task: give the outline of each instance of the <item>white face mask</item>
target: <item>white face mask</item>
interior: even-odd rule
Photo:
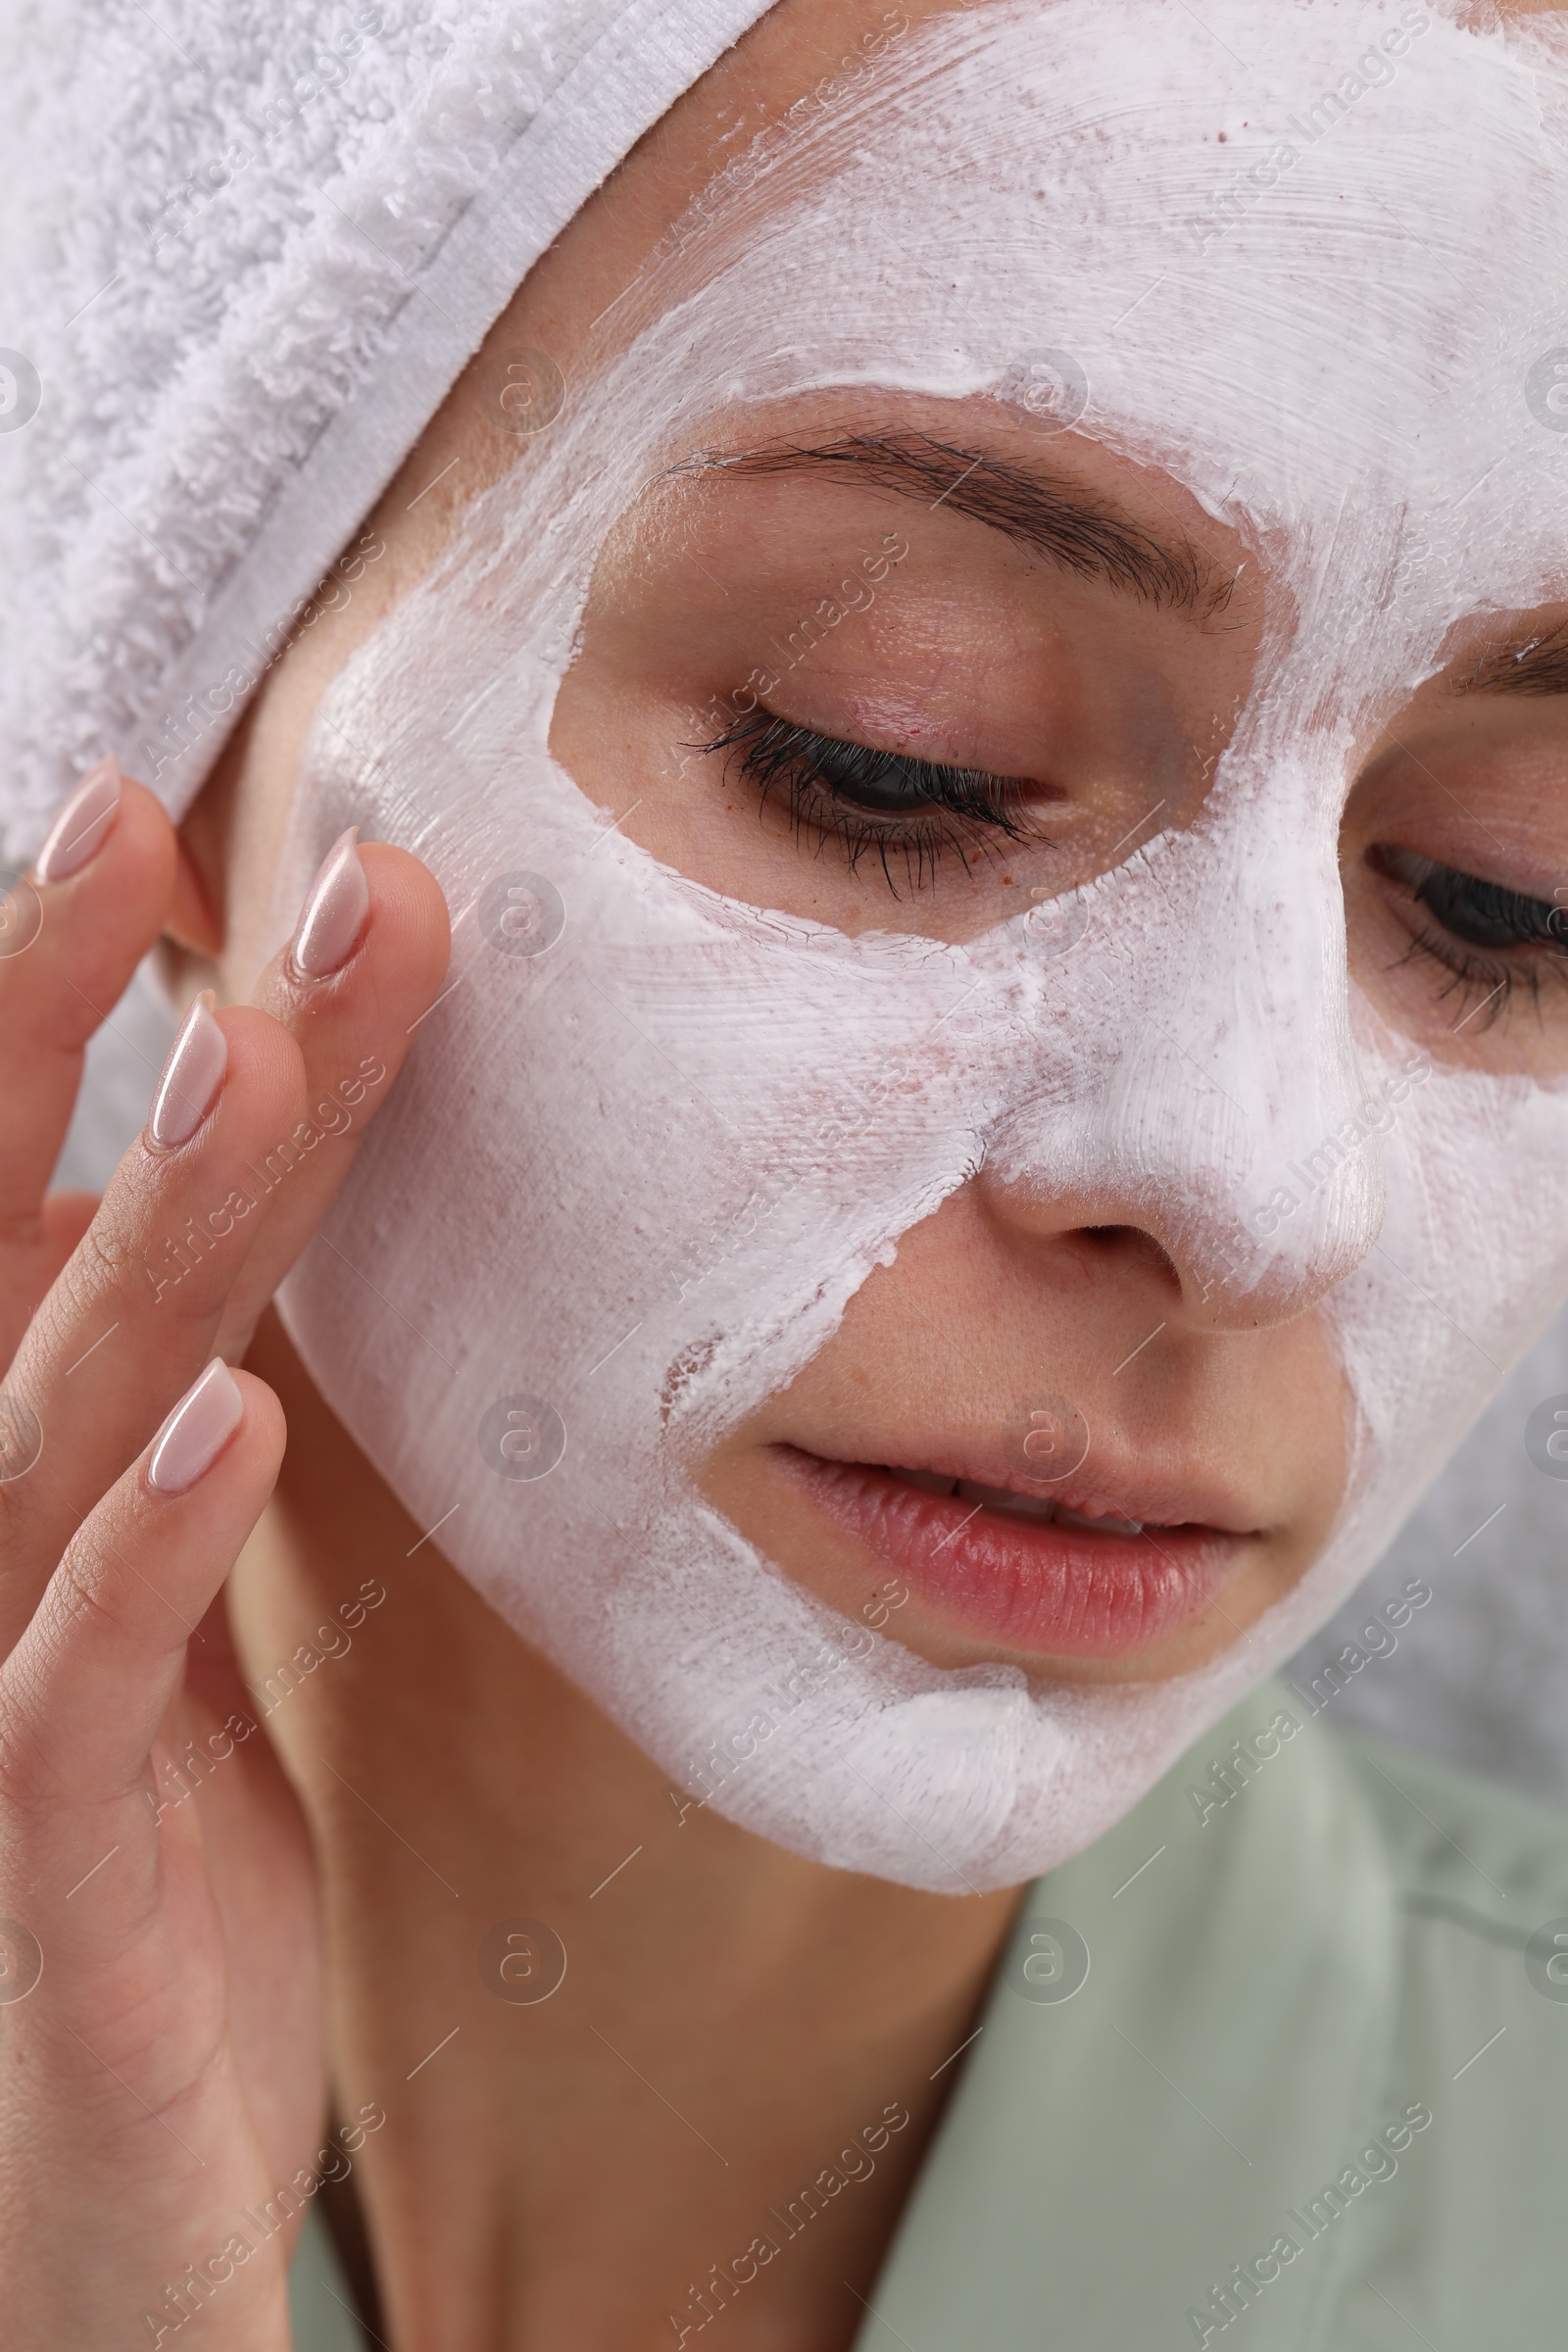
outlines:
[[[1472,36],[1423,9],[1210,0],[1202,20],[1159,0],[1061,0],[939,18],[893,46],[869,94],[786,149],[750,197],[744,242],[703,232],[677,265],[680,297],[583,388],[528,464],[474,504],[439,570],[387,619],[330,690],[308,746],[278,905],[292,905],[331,836],[352,820],[427,858],[458,913],[452,981],[326,1228],[284,1294],[287,1325],[331,1407],[461,1571],[694,1795],[801,1854],[950,1892],[1018,1882],[1057,1863],[1117,1819],[1195,1736],[1335,1607],[1568,1287],[1568,1090],[1438,1067],[1314,1190],[1288,1176],[1411,1062],[1348,980],[1336,844],[1356,741],[1438,664],[1451,624],[1478,609],[1524,609],[1568,590],[1568,447],[1531,367],[1558,341],[1568,229],[1568,61],[1556,26]],[[1200,819],[1084,890],[1091,922],[1073,953],[1042,957],[1020,917],[959,947],[879,933],[851,938],[731,902],[674,874],[613,831],[547,752],[551,714],[598,551],[656,465],[709,440],[727,412],[825,386],[983,395],[1040,346],[1072,355],[1091,390],[1080,431],[1169,472],[1262,550],[1293,633],[1270,643]],[[867,1273],[986,1156],[1048,1194],[1090,1184],[1147,1200],[1190,1266],[1238,1293],[1334,1274],[1327,1312],[1355,1409],[1349,1488],[1333,1541],[1303,1580],[1231,1652],[1176,1682],[1064,1688],[1003,1665],[944,1670],[805,1594],[694,1492],[688,1468],[819,1351]]]

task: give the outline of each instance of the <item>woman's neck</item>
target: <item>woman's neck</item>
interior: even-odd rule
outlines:
[[[968,2035],[1017,1895],[947,1899],[808,1864],[735,1828],[677,1790],[587,1699],[501,1623],[419,1533],[324,1408],[273,1322],[249,1359],[284,1397],[291,1443],[278,1496],[235,1576],[234,1613],[248,1678],[309,1812],[321,1857],[327,1921],[335,2105],[343,2117],[385,2111],[352,2161],[389,2337],[404,2352],[632,2351],[695,2340],[716,2313],[731,2351],[824,2352],[851,2341],[956,2070],[942,2065]]]

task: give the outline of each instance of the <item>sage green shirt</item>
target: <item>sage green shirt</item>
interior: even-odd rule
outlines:
[[[1224,2341],[1261,2352],[1454,2352],[1568,2342],[1568,1820],[1529,1800],[1401,1751],[1332,1732],[1294,1689],[1271,1683],[1246,1700],[1093,1849],[1031,1886],[971,2047],[870,2302],[856,2352],[1142,2352]],[[362,2352],[345,2285],[314,2220],[295,2263],[296,2352]]]

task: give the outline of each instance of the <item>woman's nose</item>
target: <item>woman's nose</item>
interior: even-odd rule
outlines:
[[[1285,828],[1275,821],[1261,842],[1246,824],[1171,843],[1144,873],[1109,877],[1085,947],[1099,930],[1110,953],[1047,975],[1043,986],[1078,992],[1084,1019],[1042,1021],[1042,1059],[1072,1027],[1082,1043],[1068,1088],[1051,1079],[996,1124],[981,1178],[992,1213],[1042,1230],[1128,1227],[1148,1235],[1171,1263],[1185,1319],[1213,1328],[1250,1329],[1298,1316],[1356,1267],[1375,1244],[1385,1210],[1383,1139],[1397,1117],[1387,1080],[1363,1077],[1350,1033],[1343,895],[1328,826]]]

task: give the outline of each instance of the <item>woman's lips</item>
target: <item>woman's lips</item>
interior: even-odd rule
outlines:
[[[1191,1520],[1172,1525],[1112,1511],[1100,1495],[1079,1488],[1077,1505],[931,1472],[900,1470],[833,1460],[782,1446],[777,1455],[829,1517],[906,1582],[931,1612],[956,1631],[1006,1646],[1057,1657],[1120,1658],[1151,1648],[1200,1618],[1237,1562],[1247,1538],[1245,1532]]]

